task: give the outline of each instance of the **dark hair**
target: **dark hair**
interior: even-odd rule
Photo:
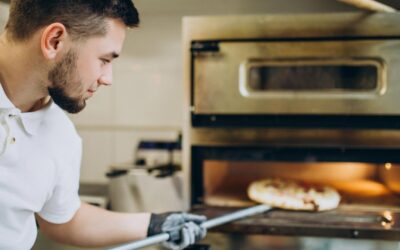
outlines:
[[[59,22],[63,24],[73,39],[83,39],[97,35],[104,35],[107,30],[105,19],[110,18],[120,19],[129,27],[137,27],[139,23],[139,15],[137,10],[131,0],[11,0],[10,7],[10,14],[9,19],[6,25],[6,29],[14,40],[21,41],[29,38],[39,29],[55,22]]]

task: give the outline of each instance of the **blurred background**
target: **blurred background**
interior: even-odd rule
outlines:
[[[116,169],[123,168],[124,164],[130,164],[137,163],[138,148],[140,141],[157,141],[161,140],[178,141],[183,125],[183,83],[182,16],[209,15],[266,14],[287,13],[326,13],[355,11],[355,7],[333,0],[203,0],[135,0],[134,2],[140,13],[141,21],[140,28],[128,31],[121,57],[113,63],[114,79],[112,87],[101,88],[89,102],[87,108],[79,114],[70,116],[83,140],[84,148],[80,180],[82,197],[90,202],[106,207],[110,205],[110,179],[105,176],[112,167]],[[40,236],[34,249],[79,249],[77,248],[68,248],[48,241]],[[8,1],[0,1],[0,30],[4,27],[8,14]],[[400,7],[400,1],[381,1],[396,8]]]

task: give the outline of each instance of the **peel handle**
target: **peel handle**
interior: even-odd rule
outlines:
[[[240,219],[262,213],[267,211],[271,209],[271,207],[267,205],[258,205],[244,209],[218,217],[208,220],[202,223],[201,226],[208,229],[227,223]],[[138,249],[167,241],[170,237],[168,233],[160,234],[148,237],[145,239],[136,241],[123,245],[116,247],[108,249],[110,250],[131,250]]]

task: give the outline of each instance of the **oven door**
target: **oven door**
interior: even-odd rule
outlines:
[[[400,70],[400,40],[388,39],[314,40],[299,41],[240,41],[192,42],[192,112],[196,115],[323,115],[380,115],[395,116],[400,114],[400,110],[397,104],[400,93]]]

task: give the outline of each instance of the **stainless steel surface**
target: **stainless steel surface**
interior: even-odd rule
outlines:
[[[318,123],[313,126],[292,126],[267,125],[250,121],[273,118],[277,120],[295,115],[304,120],[310,117],[332,118],[333,122],[338,116],[350,120],[354,118],[367,117],[362,123],[373,124],[385,117],[400,117],[400,111],[396,108],[400,91],[399,81],[400,77],[400,27],[393,27],[400,19],[400,14],[336,13],[325,15],[279,15],[215,17],[192,17],[184,19],[185,98],[184,162],[186,195],[188,208],[205,205],[204,165],[206,161],[217,160],[233,164],[239,162],[348,162],[383,163],[400,161],[397,151],[400,147],[400,133],[398,129],[389,129],[398,126],[398,120],[389,120],[394,126],[381,127],[377,126],[323,126]],[[330,213],[304,214],[276,212],[276,218],[265,218],[247,219],[242,223],[232,223],[215,229],[230,229],[225,231],[245,238],[250,234],[266,234],[289,235],[294,237],[310,235],[327,237],[399,239],[398,216],[398,198],[395,204],[388,204],[386,195],[372,200],[355,199],[342,204],[348,205]],[[315,90],[307,89],[263,87],[255,88],[249,81],[249,70],[255,67],[291,66],[302,66],[315,65],[364,65],[376,69],[376,83],[364,88],[344,88],[326,87],[322,81]],[[240,246],[226,242],[227,246],[216,249],[267,249],[249,244]],[[217,183],[225,185],[227,177],[223,176]],[[199,123],[197,119],[208,119]]]
[[[186,65],[186,75],[185,80],[193,92],[191,99],[191,111],[195,114],[320,114],[392,115],[400,113],[396,107],[397,97],[400,93],[400,85],[396,84],[400,78],[398,70],[400,55],[400,28],[393,24],[400,22],[400,13],[376,13],[334,13],[336,14],[279,15],[224,17],[193,17],[184,19],[184,46]],[[245,87],[248,65],[261,62],[270,65],[291,64],[295,66],[314,65],[375,65],[377,69],[377,88],[370,91],[330,91],[266,91],[249,94]],[[192,43],[200,43],[205,41],[216,41],[218,49],[214,51],[196,51],[190,54]],[[316,78],[317,84],[325,84],[324,80]]]
[[[328,129],[303,129],[249,128],[190,128],[191,144],[197,146],[278,146],[317,147],[336,147],[347,148],[351,147],[372,148],[380,148],[395,149],[400,147],[400,134],[398,130],[350,130]]]
[[[197,40],[222,40],[276,38],[317,38],[352,37],[392,37],[400,34],[400,27],[393,25],[400,22],[400,13],[380,13],[354,12],[352,13],[333,13],[311,14],[288,14],[254,15],[230,16],[208,16],[186,17],[183,20],[183,29],[185,46],[190,46],[190,41]]]
[[[400,64],[396,63],[400,60],[400,39],[386,40],[372,40],[342,41],[294,41],[240,42],[219,42],[219,52],[200,53],[194,57],[194,100],[193,110],[194,114],[312,114],[354,114],[361,115],[365,114],[384,115],[399,114],[400,112],[396,105],[400,89],[398,82]],[[258,61],[268,61],[267,65],[278,65],[283,60],[287,66],[290,60],[293,66],[303,66],[311,63],[317,65],[331,64],[336,66],[340,61],[342,66],[351,64],[376,65],[378,71],[377,88],[371,91],[354,91],[310,90],[306,91],[274,90],[249,93],[245,86],[248,79],[249,69],[248,65]],[[320,72],[319,78],[310,76],[313,85],[329,85],[328,81],[332,81],[332,77],[324,76],[325,72]],[[282,81],[286,80],[280,75]]]
[[[209,220],[203,223],[201,226],[208,229],[236,220],[246,217],[262,213],[272,208],[266,205],[259,205],[250,208],[244,209]],[[163,242],[169,239],[169,234],[165,233],[160,234],[146,238],[147,239],[137,241],[117,247],[109,249],[111,250],[123,250],[138,249]]]

